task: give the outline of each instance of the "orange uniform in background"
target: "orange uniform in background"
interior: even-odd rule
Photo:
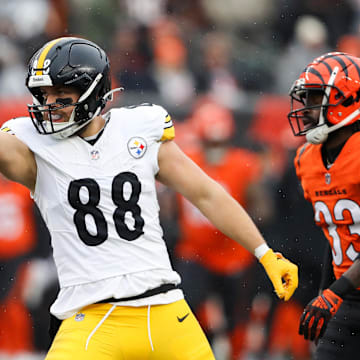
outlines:
[[[182,287],[190,305],[196,313],[211,343],[222,337],[227,338],[231,353],[231,359],[238,359],[243,348],[252,299],[255,291],[253,278],[255,274],[253,270],[256,265],[255,257],[235,241],[227,237],[213,226],[194,206],[181,195],[177,195],[179,237],[175,246],[175,267],[182,277]],[[231,111],[216,103],[206,100],[199,103],[195,108],[191,118],[182,124],[179,145],[196,164],[206,173],[225,188],[230,195],[249,211],[249,207],[262,208],[258,200],[261,196],[254,196],[254,184],[260,192],[259,184],[263,174],[262,160],[260,156],[246,149],[233,147],[229,143],[235,131],[235,122]]]
[[[0,259],[10,259],[15,257],[19,257],[27,253],[33,249],[36,241],[35,236],[34,222],[33,203],[28,189],[17,183],[11,182],[1,177],[0,178]]]
[[[30,197],[29,190],[19,184],[11,182],[0,176],[0,250],[1,278],[0,282],[1,286],[0,293],[0,353],[4,354],[13,354],[32,351],[33,345],[33,333],[30,315],[24,303],[22,293],[23,285],[26,280],[27,255],[34,249],[36,241],[36,233],[34,221],[33,202]]]
[[[248,317],[254,290],[252,284],[254,284],[252,270],[256,264],[256,258],[243,247],[213,227],[203,215],[184,198],[179,195],[179,221],[180,237],[175,248],[175,254],[180,263],[178,270],[182,276],[182,284],[190,304],[196,312],[198,317],[210,340],[221,329],[227,333],[231,350],[231,359],[237,359],[244,347]],[[261,167],[260,158],[254,153],[243,149],[229,148],[219,164],[210,164],[206,162],[204,153],[199,151],[190,156],[205,172],[224,187],[243,207],[247,208],[247,190],[250,185],[261,178]],[[220,298],[220,304],[214,306],[209,298],[215,292]],[[193,277],[198,275],[196,283],[203,284],[195,289],[191,285]],[[219,311],[218,306],[222,307],[224,319],[216,315]]]
[[[231,274],[245,269],[255,262],[255,257],[233,240],[228,238],[223,234],[214,228],[208,220],[193,206],[184,198],[179,195],[179,221],[181,232],[179,241],[176,248],[176,255],[185,260],[189,260],[197,262],[210,270],[220,274]],[[203,152],[197,152],[189,155],[206,173],[219,183],[245,208],[247,207],[246,196],[246,192],[249,185],[259,179],[261,175],[261,165],[259,157],[250,151],[235,148],[228,150],[221,163],[216,165],[211,165],[206,162]]]

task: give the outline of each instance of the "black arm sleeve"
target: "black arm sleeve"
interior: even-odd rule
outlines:
[[[325,289],[329,287],[336,279],[333,271],[332,262],[332,253],[330,244],[327,242],[324,254],[323,261],[323,265],[320,284],[320,291]]]

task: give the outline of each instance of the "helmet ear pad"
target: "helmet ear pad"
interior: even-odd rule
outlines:
[[[354,103],[359,102],[360,98],[360,84],[358,81],[354,81],[343,75],[341,78],[337,80],[329,95],[329,104],[333,104],[327,108],[327,112],[326,116],[327,120],[330,124],[334,125],[342,121],[354,111]],[[360,102],[358,106],[360,108]]]

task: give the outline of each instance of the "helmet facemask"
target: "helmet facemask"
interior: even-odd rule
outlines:
[[[99,99],[95,96],[90,96],[100,91],[96,89],[102,77],[102,74],[98,74],[96,78],[85,92],[81,94],[77,102],[73,103],[66,101],[68,99],[58,99],[56,103],[45,104],[40,91],[33,91],[33,104],[28,104],[28,111],[32,120],[34,125],[40,134],[50,134],[59,139],[64,139],[74,134],[83,128],[95,117],[99,114],[105,105],[107,100],[107,95]],[[68,121],[64,122],[56,122],[53,118],[55,112],[70,106],[74,107],[74,108]]]
[[[295,136],[301,136],[306,135],[307,141],[313,144],[319,144],[325,142],[329,133],[347,124],[348,118],[334,125],[327,121],[328,115],[332,114],[336,111],[336,107],[344,102],[345,97],[342,91],[334,84],[339,71],[339,67],[335,67],[331,74],[327,84],[311,83],[305,83],[304,79],[300,79],[296,81],[290,91],[291,101],[291,110],[288,117],[291,127]],[[317,122],[311,121],[306,114],[307,110],[319,109],[319,118]],[[318,92],[322,99],[317,103],[312,105],[310,98]],[[306,126],[311,122],[310,126]]]
[[[318,120],[317,122],[311,121],[307,121],[308,117],[306,113],[309,110],[319,109],[319,112],[323,114],[322,118],[325,118],[328,107],[332,106],[329,102],[329,100],[325,93],[324,87],[320,87],[315,84],[312,84],[308,87],[294,85],[290,91],[291,101],[291,110],[288,116],[292,130],[295,136],[303,136],[310,130],[316,127],[323,125],[323,121]],[[325,102],[321,101],[315,104],[312,100],[315,96],[326,100]]]

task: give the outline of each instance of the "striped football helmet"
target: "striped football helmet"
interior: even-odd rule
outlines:
[[[295,82],[292,87],[289,94],[291,98],[291,110],[288,115],[289,122],[295,136],[300,136],[305,135],[308,142],[315,144],[320,144],[327,140],[328,134],[340,128],[355,123],[360,117],[360,59],[352,55],[340,52],[330,52],[319,57],[314,60],[308,65]],[[306,121],[306,112],[310,109],[318,108],[320,113],[318,122],[310,125]],[[307,100],[316,93],[320,101],[316,104],[312,104]]]

